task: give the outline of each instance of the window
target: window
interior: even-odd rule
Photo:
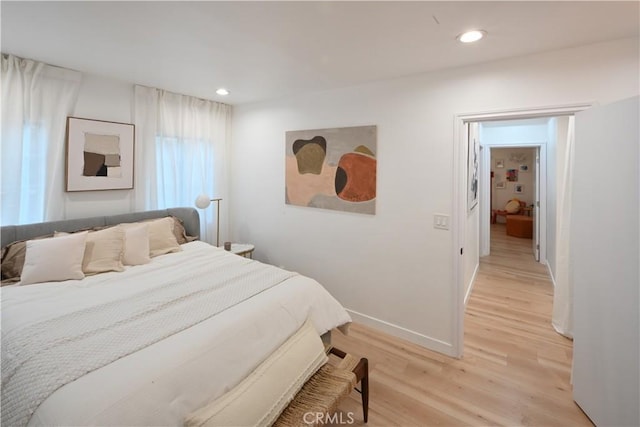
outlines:
[[[41,126],[34,124],[25,124],[22,134],[17,137],[22,137],[22,144],[18,145],[20,149],[15,153],[11,154],[4,150],[3,156],[16,163],[12,169],[16,172],[16,165],[19,174],[3,175],[2,194],[2,224],[23,224],[45,221],[45,211],[48,147],[46,134]]]
[[[209,141],[203,140],[158,136],[156,140],[156,159],[158,208],[165,208],[183,206],[193,206],[195,198],[200,194],[214,194],[213,150]]]

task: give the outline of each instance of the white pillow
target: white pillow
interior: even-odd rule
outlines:
[[[88,232],[82,232],[56,238],[26,241],[26,250],[25,261],[21,276],[21,285],[45,282],[83,279],[85,277],[82,268],[87,236]]]
[[[176,238],[173,232],[174,222],[170,216],[163,218],[147,222],[148,226],[150,256],[153,257],[168,253],[181,251],[182,249],[178,243]]]
[[[97,231],[90,231],[87,236],[82,268],[85,275],[91,275],[111,271],[123,271],[124,267],[122,262],[124,247],[125,231],[121,228],[115,227],[112,227]],[[55,232],[54,237],[67,235],[69,233]]]
[[[124,265],[142,265],[150,262],[149,235],[149,227],[147,223],[125,223],[118,226],[124,230],[125,234],[124,254],[123,261]]]

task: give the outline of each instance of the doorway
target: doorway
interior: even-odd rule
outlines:
[[[480,208],[483,212],[480,216],[480,257],[491,255],[491,225],[495,223],[506,223],[506,215],[494,214],[494,209],[503,212],[510,201],[509,213],[521,216],[522,226],[516,228],[520,237],[531,237],[531,253],[536,261],[546,260],[547,186],[547,146],[546,141],[535,143],[520,143],[512,145],[496,144],[489,141],[483,145],[480,186],[481,194]],[[517,210],[511,209],[516,201],[519,205]]]
[[[469,267],[479,263],[479,253],[485,248],[469,248],[470,240],[469,230],[473,234],[477,233],[481,223],[487,225],[482,241],[489,246],[490,202],[490,163],[489,149],[480,150],[484,153],[480,156],[486,163],[484,167],[480,164],[480,198],[485,200],[473,208],[469,209],[468,199],[468,156],[469,136],[473,133],[472,123],[491,123],[499,121],[515,121],[527,119],[541,119],[548,120],[554,117],[571,115],[591,107],[590,103],[551,108],[457,115],[455,119],[454,138],[454,209],[453,220],[456,225],[453,232],[454,244],[454,260],[453,264],[455,285],[452,290],[454,303],[453,318],[454,337],[453,354],[457,357],[462,357],[464,345],[464,326],[465,298],[471,291],[468,281],[469,276],[468,272],[474,269]],[[539,147],[539,158],[547,158],[546,145],[540,141],[527,141],[531,147]],[[536,203],[534,207],[539,217],[546,216],[546,209]],[[549,256],[540,244],[540,258],[544,262]],[[540,240],[546,239],[546,233],[540,233]],[[540,174],[547,174],[540,164]],[[541,225],[539,230],[543,230],[546,225]],[[543,196],[539,195],[538,199],[542,202]],[[486,186],[483,192],[483,180]],[[482,178],[483,171],[486,175]],[[474,243],[479,245],[479,240]],[[471,255],[476,259],[470,259]],[[513,139],[509,142],[513,144]]]

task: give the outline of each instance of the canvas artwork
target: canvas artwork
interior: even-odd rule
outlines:
[[[288,131],[285,138],[286,152],[285,203],[293,205],[320,208],[367,214],[375,214],[377,159],[377,126],[359,126],[352,127],[294,131]]]
[[[121,162],[120,139],[120,135],[106,135],[94,134],[88,132],[84,134],[84,148],[83,152],[84,158],[83,176],[98,176],[121,177]]]
[[[506,177],[507,181],[512,182],[517,182],[518,180],[518,170],[516,169],[508,169],[506,173]]]
[[[66,191],[81,191],[123,189],[133,189],[134,151],[134,125],[129,124],[70,117],[67,120],[67,146]]]

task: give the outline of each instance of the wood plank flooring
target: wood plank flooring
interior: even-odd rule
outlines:
[[[546,267],[534,261],[531,249],[531,240],[506,236],[504,224],[494,224],[492,228],[491,255],[481,259],[480,269],[465,314],[465,348],[463,358],[459,360],[447,357],[359,324],[351,325],[349,337],[335,331],[333,335],[334,345],[355,355],[368,358],[370,366],[370,395],[369,426],[477,426],[492,425],[515,426],[588,426],[593,425],[572,400],[570,380],[572,353],[572,342],[556,333],[550,324],[553,294]],[[360,395],[354,391],[341,405],[343,425],[349,420],[347,412],[353,412],[356,425],[363,425]]]

